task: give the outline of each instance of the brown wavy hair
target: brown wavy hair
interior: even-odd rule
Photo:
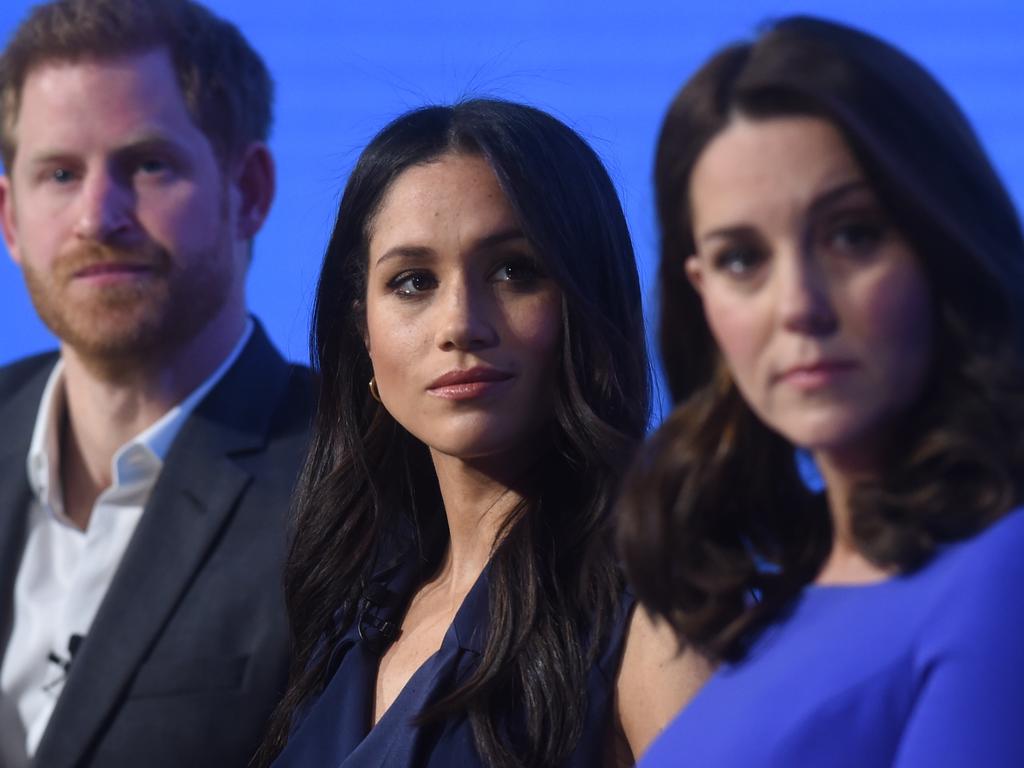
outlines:
[[[775,615],[818,573],[833,542],[826,502],[801,481],[791,444],[763,424],[741,398],[706,324],[701,301],[684,274],[684,260],[695,251],[689,197],[690,174],[706,145],[738,115],[755,120],[790,115],[811,115],[828,119],[843,135],[888,214],[918,254],[937,305],[934,359],[924,392],[898,423],[881,459],[882,475],[854,489],[852,531],[859,550],[874,564],[907,572],[923,565],[941,543],[971,536],[1020,502],[1024,480],[1024,238],[1015,208],[968,122],[951,97],[925,69],[889,44],[858,30],[814,18],[790,17],[769,25],[752,43],[734,44],[715,54],[684,86],[669,108],[659,139],[655,169],[656,197],[661,228],[660,343],[675,410],[641,452],[628,478],[620,510],[619,546],[637,595],[652,611],[668,620],[680,636],[714,658],[739,659],[754,630]]]

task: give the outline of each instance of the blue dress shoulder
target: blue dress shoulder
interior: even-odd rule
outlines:
[[[868,586],[808,586],[787,614],[761,632],[747,656],[735,665],[724,665],[660,736],[641,761],[641,767],[695,766],[721,768],[784,768],[822,765],[831,768],[1022,768],[1024,758],[1024,510],[1013,511],[971,539],[944,547],[923,569]]]
[[[488,568],[484,571],[461,605],[437,652],[418,669],[376,725],[371,724],[376,675],[386,643],[381,643],[379,628],[398,625],[423,575],[412,552],[377,570],[371,582],[385,588],[391,599],[373,615],[349,627],[332,651],[331,665],[337,668],[321,695],[303,713],[273,768],[412,768],[471,768],[484,765],[475,747],[468,716],[450,716],[439,722],[422,725],[415,720],[424,709],[454,689],[470,675],[484,652],[488,619]],[[619,614],[599,657],[587,679],[587,710],[583,732],[575,750],[565,764],[566,768],[590,768],[601,765],[608,748],[612,726],[614,685],[622,655],[625,632],[635,600],[627,590],[620,599]]]

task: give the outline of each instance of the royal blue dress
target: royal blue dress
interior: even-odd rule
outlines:
[[[954,768],[1024,768],[1024,512],[1018,509],[969,540],[945,547],[920,571],[868,586],[808,586],[786,615],[761,633],[741,663],[723,666],[645,754],[640,768],[691,766],[719,768]]]
[[[387,645],[380,642],[380,627],[399,625],[407,605],[426,572],[417,565],[415,553],[407,553],[377,570],[371,582],[385,587],[391,600],[374,598],[380,606],[372,609],[375,615],[350,626],[332,652],[336,671],[321,695],[298,720],[286,746],[274,764],[275,768],[372,768],[376,766],[430,768],[471,768],[484,765],[475,748],[470,722],[466,716],[451,716],[437,723],[419,725],[413,722],[419,713],[467,679],[484,652],[488,619],[488,569],[484,570],[459,609],[438,650],[415,673],[377,724],[371,727],[373,697],[380,658]],[[565,766],[569,768],[591,768],[601,765],[611,742],[614,687],[623,649],[625,629],[633,607],[633,597],[626,591],[621,598],[618,617],[598,660],[587,678],[587,712],[582,736]]]

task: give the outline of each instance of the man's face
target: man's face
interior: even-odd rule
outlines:
[[[155,50],[111,59],[45,63],[31,70],[24,84],[15,132],[18,152],[7,176],[0,180],[0,207],[6,244],[23,271],[31,297],[42,319],[63,342],[84,357],[114,360],[139,360],[163,356],[216,325],[232,325],[244,311],[245,237],[238,222],[240,202],[237,186],[223,173],[209,140],[191,120],[166,50]]]

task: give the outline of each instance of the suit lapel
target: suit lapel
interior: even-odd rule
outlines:
[[[74,661],[71,672],[37,752],[37,764],[56,767],[71,766],[90,749],[201,566],[251,478],[232,458],[237,453],[256,450],[264,445],[276,404],[288,383],[289,369],[258,325],[240,358],[190,417],[175,440],[144,513],[94,621]]]
[[[0,447],[0,660],[4,654],[12,626],[14,586],[27,532],[26,525],[32,495],[28,480],[26,464],[33,430],[43,390],[56,358],[55,354],[16,395],[0,403],[0,424],[4,425],[6,436]]]

